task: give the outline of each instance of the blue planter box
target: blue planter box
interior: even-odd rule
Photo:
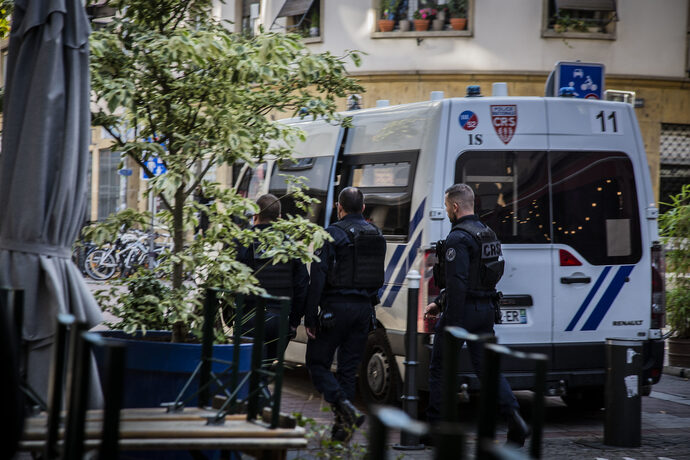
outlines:
[[[201,344],[177,343],[169,342],[171,333],[166,331],[147,331],[146,337],[159,340],[142,340],[140,334],[130,335],[118,330],[98,332],[104,337],[126,343],[127,349],[123,408],[142,407],[158,407],[162,402],[173,402],[200,361],[201,351]],[[244,343],[240,345],[239,380],[250,370],[252,343]],[[233,361],[234,344],[218,344],[213,346],[213,358],[228,361]],[[185,398],[198,390],[198,378],[195,378],[185,394]],[[220,363],[213,363],[212,371],[219,374],[228,367]],[[239,398],[246,398],[249,384],[245,384],[239,394]],[[101,376],[102,356],[95,354]],[[197,397],[186,403],[186,407],[194,407],[197,403]],[[211,395],[216,394],[216,389],[211,387]]]

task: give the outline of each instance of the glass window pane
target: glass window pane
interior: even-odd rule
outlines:
[[[289,163],[283,163],[275,165],[271,176],[269,192],[281,198],[282,215],[300,215],[315,223],[323,224],[325,219],[326,201],[328,189],[328,184],[331,173],[332,157],[315,157],[311,158],[301,158]],[[318,199],[321,203],[315,203],[311,205],[308,213],[298,208],[294,200],[288,193],[288,187],[284,175],[292,175],[305,178],[304,184],[309,188],[306,192],[308,196]]]
[[[550,157],[552,174],[553,220],[554,243],[569,245],[580,253],[591,263],[597,265],[635,263],[641,258],[640,224],[633,169],[631,162],[624,153],[576,152],[553,152]]]
[[[408,186],[410,167],[410,162],[404,162],[402,163],[368,164],[356,166],[353,171],[353,176],[352,185],[356,187],[377,187]]]
[[[469,151],[462,154],[456,162],[455,183],[467,183],[475,191],[475,212],[483,222],[493,229],[503,244],[518,244],[549,243],[550,239],[547,165],[545,152],[475,152]]]
[[[363,189],[365,203],[364,218],[378,227],[384,235],[406,237],[409,231],[410,201],[410,197],[408,193],[368,193]]]

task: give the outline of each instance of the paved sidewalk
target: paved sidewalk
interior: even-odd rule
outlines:
[[[620,448],[603,445],[604,423],[604,411],[577,412],[566,407],[559,398],[548,398],[542,451],[544,459],[601,460],[636,460],[640,459],[679,460],[690,459],[690,380],[666,373],[649,398],[644,396],[642,404],[642,427],[641,448]],[[335,452],[319,448],[318,439],[329,435],[332,418],[329,407],[313,388],[304,370],[291,370],[284,391],[282,411],[288,413],[298,412],[314,420],[321,430],[312,437],[308,450],[289,452],[288,459],[339,458],[361,458],[367,443],[368,422],[353,438],[351,451]],[[471,402],[461,404],[461,424],[468,435],[466,453],[466,458],[474,458],[476,422],[471,415],[476,411],[476,405]],[[401,451],[390,448],[388,456],[392,459],[433,459],[433,452],[430,448],[418,451]],[[531,392],[516,392],[525,416],[529,416]],[[498,425],[497,442],[505,441],[506,425]],[[388,442],[392,445],[400,441],[399,432],[391,432]]]

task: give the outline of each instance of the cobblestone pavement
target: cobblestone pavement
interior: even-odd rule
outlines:
[[[644,396],[642,404],[642,415],[641,446],[637,448],[623,448],[604,445],[604,411],[574,411],[563,404],[559,398],[547,398],[542,459],[608,460],[637,460],[641,459],[676,460],[690,459],[690,383],[687,379],[666,373],[649,398]],[[332,418],[328,405],[313,388],[304,367],[286,371],[282,411],[288,413],[300,413],[315,420],[316,426],[320,427],[324,437],[328,436]],[[308,449],[289,452],[288,459],[339,458],[360,458],[366,448],[368,427],[366,422],[351,442],[351,451],[335,452],[319,448],[318,441],[320,437],[318,430],[312,438]],[[476,402],[461,403],[461,424],[468,435],[465,458],[474,458],[475,440],[473,433],[476,422],[472,416],[476,410]],[[433,459],[433,450],[403,451],[390,448],[388,456],[392,459]],[[530,392],[516,392],[525,416],[529,418]],[[499,425],[497,432],[497,443],[505,440],[505,425]],[[400,441],[399,431],[389,434],[389,447]],[[361,410],[366,408],[359,403]]]

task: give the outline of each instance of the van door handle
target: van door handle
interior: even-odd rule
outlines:
[[[562,284],[574,284],[579,283],[586,284],[591,282],[591,278],[589,277],[574,276],[570,277],[561,277],[560,280]]]

